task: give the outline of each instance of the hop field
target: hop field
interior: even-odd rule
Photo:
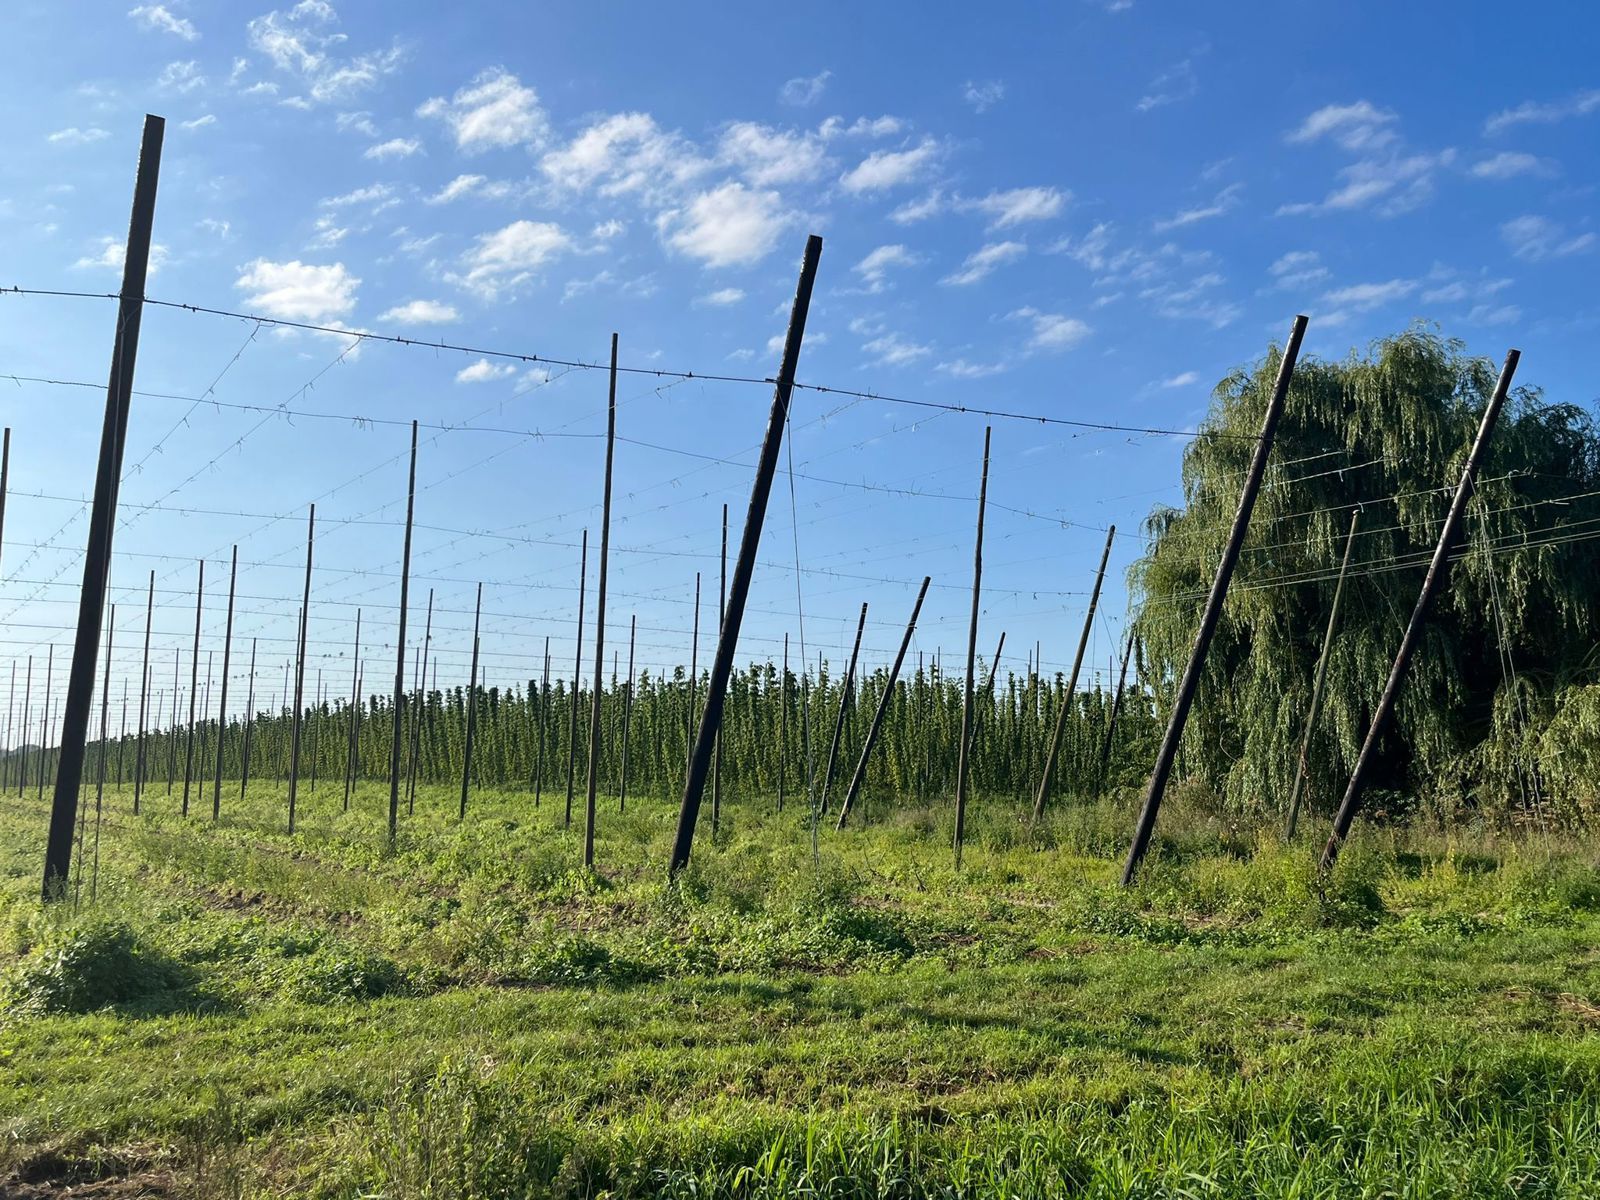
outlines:
[[[806,814],[730,794],[716,842],[706,835],[676,888],[662,874],[676,809],[652,799],[601,802],[599,873],[580,872],[581,831],[524,793],[479,792],[464,823],[452,789],[425,787],[393,853],[384,837],[387,796],[363,785],[346,814],[332,786],[302,797],[299,832],[284,834],[282,791],[264,782],[217,821],[179,818],[158,793],[134,819],[129,796],[113,793],[79,904],[42,912],[35,896],[45,808],[33,799],[5,799],[0,1100],[6,1186],[13,1194],[383,1197],[613,1196],[1593,1196],[1600,1183],[1600,864],[1581,844],[1412,829],[1367,831],[1323,883],[1312,873],[1314,829],[1294,846],[1181,801],[1138,888],[1116,887],[1131,799],[1064,806],[1039,826],[980,803],[962,871],[953,870],[947,806],[898,810],[813,844]]]

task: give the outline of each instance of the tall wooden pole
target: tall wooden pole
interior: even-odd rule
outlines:
[[[1520,358],[1519,350],[1509,350],[1495,389],[1483,415],[1411,617],[1394,660],[1386,686],[1378,702],[1321,859],[1321,870],[1331,870],[1356,814],[1367,775],[1392,712],[1424,626],[1431,603],[1449,574],[1449,558],[1460,538],[1466,508],[1474,490],[1476,477],[1488,447]]]
[[[973,583],[964,691],[962,724],[958,752],[956,787],[956,807],[953,844],[956,867],[960,868],[963,850],[967,799],[967,784],[972,737],[974,726],[974,680],[977,640],[981,601],[982,553],[992,427],[986,427],[985,434],[975,539]]]
[[[636,613],[630,619],[630,641],[629,660],[624,707],[619,778],[619,813],[625,811],[632,708],[634,695],[636,620]]]
[[[46,765],[48,746],[52,729],[51,712],[52,708],[53,658],[53,643],[47,649],[47,662],[37,774],[37,795],[41,800],[47,773]]]
[[[315,507],[314,502],[309,508],[306,566],[294,678],[288,789],[288,831],[291,835],[295,830],[299,765],[302,739],[305,665],[308,651],[309,601],[313,562]]]
[[[246,711],[241,748],[240,800],[244,799],[248,783],[251,759],[252,735],[257,716],[254,701],[255,696],[257,639],[253,637],[251,643],[251,651]]]
[[[5,755],[0,770],[0,793],[9,794],[11,765],[16,755],[16,744],[13,738],[16,711],[15,704],[15,689],[16,661],[14,657],[11,664],[6,728]]]
[[[430,588],[427,602],[424,638],[418,648],[415,670],[418,679],[419,699],[411,724],[412,731],[407,786],[407,816],[413,814],[420,757],[421,730],[424,718],[428,711],[428,657],[431,646],[431,616],[435,589]]]
[[[78,805],[100,633],[111,560],[116,512],[145,292],[165,121],[149,114],[145,119],[125,253],[125,260],[80,595],[78,619],[61,737],[62,753],[54,790],[43,870],[42,893],[46,902],[64,897],[70,875],[73,829]]]
[[[719,727],[714,742],[712,781],[712,827],[714,838],[720,826],[722,768],[722,744]],[[721,561],[719,583],[719,631],[726,618],[728,509],[725,503],[722,507],[721,542]]]
[[[550,676],[551,660],[549,644],[550,640],[548,634],[544,641],[543,672],[538,710],[537,751],[535,763],[534,796],[534,805],[536,809],[540,806],[544,776],[545,754],[547,738],[547,712],[550,696]]]
[[[32,657],[31,653],[28,657],[25,676],[24,699],[21,738],[19,747],[18,798],[22,797],[25,791],[28,760],[28,740],[31,723],[31,685]],[[64,886],[65,875],[60,877]]]
[[[774,397],[731,586],[697,738],[687,775],[669,868],[675,876],[688,862],[712,750],[720,727],[728,683],[755,564],[764,519],[777,464],[821,250],[822,240],[814,235],[808,238],[774,391]]]
[[[788,710],[787,706],[789,667],[789,636],[786,631],[784,638],[782,673],[780,677],[780,711],[777,786],[777,812],[782,814],[785,795],[788,736]]]
[[[398,825],[403,721],[404,668],[410,566],[414,510],[418,423],[415,419],[412,423],[406,521],[403,548],[400,599],[399,607],[391,738],[388,839],[392,848],[396,842]]]
[[[477,713],[477,691],[482,585],[481,581],[477,587],[474,621],[473,644],[466,700],[464,753],[458,818],[464,820],[467,809],[471,777]]]
[[[582,652],[584,617],[585,592],[587,573],[587,529],[582,532],[582,544],[580,562],[580,585],[577,622],[577,638],[569,708],[566,798],[563,828],[570,828],[574,794],[580,683],[582,674]]]
[[[220,799],[227,726],[227,704],[237,565],[237,544],[232,549],[223,661],[219,700],[215,774],[213,784],[213,820],[220,818]]]
[[[901,643],[888,676],[884,690],[865,737],[861,754],[845,797],[841,805],[836,827],[842,830],[864,783],[869,760],[884,719],[892,701],[898,676],[916,627],[917,620],[932,577],[925,575]]]
[[[693,756],[698,672],[697,659],[701,601],[701,572],[695,572],[695,594],[692,623],[691,656],[688,685],[689,701],[685,714],[686,757],[685,762],[686,778]]]
[[[1329,658],[1360,514],[1358,507],[1352,514],[1326,630],[1315,671],[1313,689],[1297,760],[1296,774],[1291,790],[1285,834],[1287,840],[1293,840],[1296,831],[1303,788],[1307,778],[1309,748],[1320,712]]]
[[[347,753],[344,774],[344,784],[342,806],[343,811],[348,811],[354,776],[357,745],[356,740],[356,717],[359,700],[360,644],[361,610],[358,606],[353,642],[352,665],[352,690],[347,726]]]
[[[616,431],[616,399],[618,336],[614,331],[611,341],[607,436],[606,444],[600,555],[597,584],[597,609],[595,627],[595,659],[593,696],[591,701],[584,846],[584,866],[591,869],[594,864],[596,801],[598,781],[603,690],[603,665],[608,577],[609,532],[611,515],[614,448]]]
[[[868,611],[868,602],[862,602],[846,675],[841,687],[840,699],[825,769],[823,785],[818,803],[818,812],[823,815],[828,811],[830,793],[844,726],[854,695],[854,679]]]
[[[196,709],[198,694],[198,653],[201,629],[204,581],[204,561],[200,560],[198,568],[195,627],[191,657],[191,682],[189,692],[189,710],[186,740],[184,773],[181,814],[187,818],[189,810],[189,796],[194,764]]]
[[[166,794],[170,798],[174,788],[178,726],[181,661],[181,648],[174,646],[174,680],[167,737],[168,751],[168,777]]]
[[[1110,552],[1115,536],[1115,525],[1109,528],[1093,587],[1084,624],[1074,658],[1066,690],[1057,713],[1057,718],[1035,799],[1033,814],[1035,822],[1043,818],[1049,792],[1067,719],[1074,702],[1076,687],[1091,632]]]
[[[3,442],[0,442],[0,550],[3,550],[3,529],[6,500],[9,492],[9,454],[11,435],[11,427],[5,427],[3,433]]]
[[[147,601],[147,614],[143,648],[134,788],[133,809],[135,815],[139,815],[146,767],[146,734],[148,687],[151,671],[149,657],[153,612],[153,597],[155,574],[153,568],[149,574]]]
[[[1307,318],[1302,315],[1296,317],[1280,363],[1279,371],[1264,417],[1262,429],[1244,482],[1234,522],[1198,628],[1190,659],[1179,685],[1164,738],[1157,757],[1123,873],[1123,886],[1131,885],[1148,848],[1164,793],[1208,652],[1246,533],[1268,460],[1306,328]]]

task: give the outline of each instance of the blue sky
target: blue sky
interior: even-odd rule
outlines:
[[[407,3],[19,3],[8,5],[0,87],[13,121],[0,171],[0,285],[114,291],[143,112],[168,118],[150,297],[360,330],[598,362],[616,329],[624,365],[769,376],[806,233],[825,238],[801,379],[907,397],[1181,431],[1203,415],[1212,383],[1310,314],[1309,353],[1333,357],[1423,317],[1492,358],[1520,346],[1523,380],[1562,400],[1592,400],[1600,82],[1592,57],[1600,15],[1581,4],[1530,7],[1511,20],[1490,4],[1161,4],[1146,0],[1070,0],[1005,8],[821,4],[730,15],[724,4],[435,6]],[[442,683],[465,681],[474,582],[483,579],[485,671],[494,684],[536,675],[548,634],[558,676],[571,675],[579,538],[598,540],[606,378],[154,308],[144,319],[134,410],[113,579],[118,610],[114,680],[137,677],[144,580],[157,571],[156,683],[171,689],[173,649],[192,637],[194,560],[207,558],[205,645],[220,658],[227,547],[240,544],[238,638],[260,637],[261,694],[279,690],[300,593],[306,504],[319,505],[310,675],[347,694],[355,607],[362,606],[369,691],[391,674],[407,429],[353,418],[425,422],[421,446],[414,600],[436,589],[435,645]],[[860,601],[871,602],[868,663],[890,658],[923,573],[935,579],[914,649],[956,666],[964,643],[982,418],[802,391],[793,409],[794,509],[785,477],[774,494],[740,659],[798,650],[796,540],[808,651],[843,660]],[[1150,505],[1175,498],[1181,438],[1074,431],[1003,419],[995,426],[981,652],[1005,629],[1013,667],[1039,642],[1047,669],[1067,667],[1106,525],[1120,528],[1092,665],[1103,674],[1124,617],[1123,576]],[[628,378],[622,382],[608,644],[624,649],[629,615],[638,614],[641,667],[685,660],[695,570],[705,573],[702,664],[714,621],[720,505],[730,505],[735,546],[770,394],[761,386]],[[0,417],[14,430],[0,603],[9,627],[0,661],[69,642],[104,391],[0,380]],[[106,300],[0,296],[0,375],[103,382],[115,311]],[[232,708],[242,703],[248,641],[236,645]]]

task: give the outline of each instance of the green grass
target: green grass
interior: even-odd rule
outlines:
[[[393,853],[383,837],[386,790],[364,787],[347,815],[328,786],[301,801],[301,830],[286,835],[282,792],[264,786],[241,805],[226,788],[222,822],[181,817],[159,787],[137,819],[125,794],[108,800],[95,903],[43,912],[36,901],[45,811],[33,798],[0,800],[0,1191],[114,1179],[154,1195],[362,1197],[636,1196],[1591,1197],[1600,1190],[1600,862],[1582,843],[1419,831],[1364,831],[1326,882],[1312,874],[1314,828],[1293,848],[1179,800],[1139,888],[1115,886],[1130,813],[1121,804],[1069,805],[1034,829],[1002,801],[980,802],[963,872],[953,871],[947,811],[871,811],[864,828],[821,835],[815,860],[805,816],[730,796],[716,843],[703,823],[693,866],[675,889],[662,874],[676,812],[647,799],[620,816],[602,799],[598,875],[578,870],[581,829],[561,829],[562,798],[478,793],[463,825],[449,789],[423,791]]]

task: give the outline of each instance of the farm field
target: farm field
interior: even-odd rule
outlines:
[[[79,910],[36,903],[45,808],[32,794],[1,799],[0,1193],[17,1196],[979,1196],[1586,1197],[1600,1187],[1600,861],[1581,841],[1485,829],[1362,828],[1322,886],[1312,872],[1325,821],[1307,820],[1299,843],[1227,818],[1195,788],[1176,789],[1151,858],[1132,891],[1116,886],[1136,796],[1065,802],[1035,826],[1010,802],[976,800],[962,871],[952,867],[950,805],[867,810],[865,825],[812,839],[803,802],[778,815],[769,798],[730,794],[675,888],[664,873],[676,805],[601,797],[596,873],[581,871],[581,814],[563,830],[561,795],[478,791],[463,822],[453,788],[424,785],[392,854],[385,836],[387,789],[363,783],[345,814],[337,787],[301,792],[298,832],[284,833],[284,790],[267,780],[213,824],[151,788],[136,819],[127,793],[108,792],[96,873],[91,831]]]

